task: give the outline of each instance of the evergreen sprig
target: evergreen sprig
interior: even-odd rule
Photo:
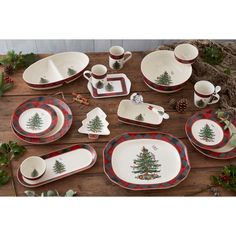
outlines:
[[[223,54],[222,52],[218,47],[214,46],[209,46],[205,48],[203,52],[203,60],[209,64],[214,65],[219,65],[223,60]]]
[[[9,77],[5,78],[4,77],[4,73],[2,73],[4,72],[0,73],[0,98],[4,93],[12,88],[13,88],[14,85],[13,80],[12,81]]]

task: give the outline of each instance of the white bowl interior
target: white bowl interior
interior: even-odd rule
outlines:
[[[33,156],[26,159],[22,162],[20,166],[20,170],[23,176],[24,176],[31,179],[40,177],[45,171],[46,169],[46,161],[41,158],[37,156]],[[32,174],[35,169],[38,173],[37,176],[32,176]]]
[[[103,75],[107,73],[107,69],[106,66],[99,64],[95,65],[94,65],[91,70],[92,73],[99,76]]]
[[[156,83],[156,79],[166,71],[171,76],[171,80],[172,80],[171,86],[179,85],[187,81],[190,77],[192,73],[192,66],[190,65],[181,63],[176,60],[174,56],[174,52],[173,51],[165,50],[158,50],[147,55],[142,61],[141,66],[141,70],[144,76],[149,80],[154,83]]]
[[[118,46],[112,46],[109,51],[110,53],[111,54],[115,56],[119,56],[123,54],[124,54],[124,49],[122,47]]]
[[[175,55],[180,59],[185,60],[191,60],[195,59],[198,55],[198,49],[194,46],[190,44],[186,43],[187,44],[181,44],[176,47],[174,51]]]
[[[215,89],[214,85],[208,81],[202,80],[203,81],[198,81],[194,86],[194,90],[198,93],[204,95],[210,95],[214,93]]]
[[[68,68],[70,68],[76,71],[77,73],[83,70],[88,64],[89,60],[88,56],[83,53],[79,52],[67,52],[65,53],[61,53],[50,56],[40,60],[36,62],[30,66],[25,70],[23,74],[23,78],[27,83],[34,84],[42,84],[39,79],[43,78],[45,79],[50,83],[60,81],[69,77],[68,72]]]

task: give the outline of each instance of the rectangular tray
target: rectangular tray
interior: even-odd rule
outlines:
[[[45,159],[47,167],[45,174],[41,178],[34,180],[29,180],[22,176],[19,168],[17,172],[17,178],[20,184],[26,187],[31,188],[38,187],[49,183],[66,177],[85,170],[91,168],[95,164],[97,157],[96,152],[92,146],[85,144],[83,145],[76,145],[46,154],[41,156],[41,158]],[[61,173],[56,173],[53,168],[55,164],[56,160],[63,164],[65,170]]]

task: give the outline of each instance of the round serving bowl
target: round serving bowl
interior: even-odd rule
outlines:
[[[144,57],[141,63],[141,71],[143,75],[145,83],[152,89],[159,92],[164,93],[171,93],[176,92],[182,89],[190,77],[192,73],[192,66],[187,64],[180,63],[175,59],[174,52],[169,50],[159,50],[153,52],[149,54]]]
[[[199,53],[197,47],[193,46],[193,45],[188,43],[184,43],[179,45],[175,48],[174,53],[176,60],[177,60],[181,63],[187,64],[191,64],[195,62],[196,58],[197,58]]]
[[[29,157],[22,162],[20,166],[20,171],[23,176],[28,179],[33,180],[38,179],[41,177],[42,177],[46,170],[46,164],[45,160],[40,157],[36,156],[33,156]]]

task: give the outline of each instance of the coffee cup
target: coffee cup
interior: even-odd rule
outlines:
[[[119,46],[112,46],[109,51],[109,65],[111,69],[118,70],[122,68],[127,61],[131,59],[132,55],[133,54],[129,51],[127,51],[125,52],[124,48],[123,48]]]
[[[209,104],[214,104],[218,102],[220,98],[219,94],[218,94],[221,89],[220,85],[215,87],[211,82],[203,80],[202,80],[200,81],[198,81],[194,86],[194,103],[196,107],[203,108],[207,106]]]
[[[95,65],[91,68],[91,71],[88,70],[84,71],[83,75],[92,85],[95,89],[100,89],[104,87],[106,83],[107,75],[107,70],[106,66],[99,64]]]

